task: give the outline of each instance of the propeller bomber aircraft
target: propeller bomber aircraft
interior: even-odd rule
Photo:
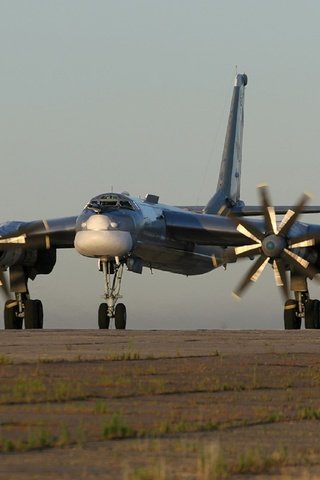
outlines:
[[[284,329],[300,329],[302,317],[306,328],[320,328],[320,302],[309,298],[307,279],[317,279],[320,272],[320,226],[298,222],[298,216],[303,213],[320,213],[320,207],[306,207],[308,198],[305,194],[295,207],[272,206],[266,185],[258,187],[262,206],[246,206],[240,199],[240,186],[244,116],[244,100],[247,78],[246,74],[238,74],[235,80],[217,189],[205,207],[190,206],[174,207],[160,204],[156,195],[147,195],[145,199],[135,198],[126,193],[104,193],[96,196],[89,201],[79,216],[43,221],[22,222],[12,221],[0,224],[0,280],[7,299],[4,308],[4,327],[8,329],[36,329],[43,328],[43,308],[40,300],[32,300],[29,295],[28,281],[40,274],[50,274],[55,265],[57,249],[74,247],[79,254],[96,259],[104,278],[104,302],[100,304],[98,312],[98,324],[101,329],[108,329],[112,318],[117,329],[126,329],[126,306],[118,302],[124,269],[141,274],[144,267],[158,269],[188,276],[203,274],[221,266],[236,262],[239,257],[257,258],[235,292],[240,297],[249,285],[256,282],[268,263],[273,267],[276,284],[280,287],[285,299],[284,312]],[[9,271],[10,288],[3,273]],[[282,222],[277,222],[277,215],[284,215]],[[255,220],[247,220],[253,216],[263,217]],[[14,292],[14,298],[10,298],[10,292]]]

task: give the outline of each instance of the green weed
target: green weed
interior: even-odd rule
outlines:
[[[320,420],[320,409],[315,409],[311,407],[305,407],[299,411],[299,418],[303,420]]]
[[[247,450],[241,454],[232,469],[232,473],[242,474],[247,473],[261,473],[271,469],[275,467],[279,467],[283,465],[287,462],[287,451],[284,449],[274,450],[270,455],[264,455],[260,450],[256,448],[252,448]]]
[[[79,446],[83,447],[87,440],[88,435],[87,434],[86,430],[84,429],[82,425],[79,425],[76,430],[76,442]]]
[[[106,439],[116,439],[136,437],[138,433],[124,421],[122,417],[117,414],[114,414],[111,419],[104,424],[103,429],[103,437]]]
[[[272,412],[266,419],[266,423],[273,423],[280,422],[284,419],[284,415],[282,413],[278,412]]]
[[[71,440],[71,435],[69,430],[67,426],[63,424],[61,427],[60,435],[59,436],[56,442],[56,446],[61,447],[65,446],[70,444]]]
[[[162,462],[154,466],[148,467],[141,467],[129,472],[124,476],[124,480],[166,480],[167,478],[166,470],[164,462]]]
[[[0,356],[0,365],[8,365],[13,363],[12,359],[6,355],[2,354]]]
[[[95,404],[95,412],[101,414],[105,414],[109,411],[108,410],[107,404],[105,400],[97,400]]]
[[[125,361],[140,360],[140,355],[138,352],[128,351],[126,352],[120,352],[110,353],[105,356],[105,360],[110,361]]]
[[[0,438],[0,451],[5,452],[22,451],[26,451],[47,448],[55,445],[56,438],[52,434],[45,430],[42,430],[34,432],[30,432],[26,439],[19,439],[15,440],[3,438]]]
[[[204,449],[201,453],[198,459],[198,477],[202,480],[221,480],[227,478],[228,472],[228,468],[224,456],[219,447],[217,443],[212,443],[207,446]]]

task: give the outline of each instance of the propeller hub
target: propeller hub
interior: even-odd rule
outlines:
[[[286,245],[285,239],[283,237],[276,235],[269,235],[264,239],[262,243],[262,247],[263,253],[267,256],[272,258],[276,258],[279,257]]]

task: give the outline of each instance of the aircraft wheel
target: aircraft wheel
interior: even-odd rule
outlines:
[[[18,312],[18,305],[12,300],[7,300],[5,304],[4,311],[4,328],[7,329],[22,329],[22,318],[17,317],[16,315]]]
[[[308,329],[319,329],[320,327],[320,304],[319,300],[309,300],[306,302],[305,311],[305,328]]]
[[[115,325],[116,329],[125,329],[126,327],[126,316],[127,318],[126,312],[126,308],[124,304],[120,303],[116,305],[115,312]]]
[[[301,318],[300,318],[296,316],[297,308],[297,302],[294,300],[290,299],[285,302],[284,311],[284,326],[285,330],[294,329],[300,329],[301,327]]]
[[[32,300],[28,299],[25,303],[24,317],[25,325],[25,329],[43,329],[43,308],[41,300]]]
[[[110,318],[108,315],[108,305],[105,303],[101,303],[99,307],[98,314],[98,323],[99,329],[109,329],[110,322]]]

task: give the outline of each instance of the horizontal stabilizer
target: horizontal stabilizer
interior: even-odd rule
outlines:
[[[238,206],[235,206],[229,210],[231,213],[237,216],[259,216],[263,215],[263,211],[261,206],[253,206],[242,205]],[[195,205],[189,206],[179,206],[178,208],[188,211],[196,213],[203,213],[205,206]],[[300,213],[305,214],[313,214],[320,213],[320,206],[305,206]],[[294,208],[291,206],[276,206],[274,207],[276,215],[285,215],[288,210]]]
[[[236,206],[231,209],[232,214],[239,216],[258,216],[263,215],[263,210],[261,206]],[[305,207],[301,210],[301,214],[311,214],[320,213],[320,206],[303,206]],[[295,207],[289,206],[275,206],[274,208],[276,215],[286,215],[287,211]]]

